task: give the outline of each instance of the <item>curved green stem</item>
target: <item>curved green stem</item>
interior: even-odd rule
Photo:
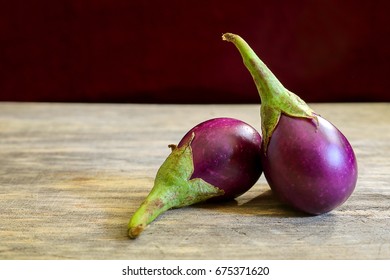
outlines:
[[[156,186],[152,190],[146,199],[136,211],[131,218],[128,225],[128,234],[130,238],[136,238],[146,227],[149,224],[158,217],[158,216],[174,206],[175,205],[168,204],[170,200],[166,197],[167,195],[161,194],[158,189],[163,189],[163,187]]]
[[[293,93],[286,89],[270,70],[261,60],[247,43],[238,35],[230,33],[226,33],[221,36],[223,40],[233,43],[239,51],[242,57],[244,64],[251,74],[255,83],[261,99],[261,115],[264,152],[266,152],[270,138],[278,123],[281,113],[294,117],[314,119],[318,121],[314,112],[303,100]]]
[[[230,33],[226,33],[222,35],[222,39],[226,41],[231,42],[236,46],[242,56],[243,62],[246,67],[250,72],[253,78],[259,93],[262,103],[271,102],[274,100],[273,95],[276,94],[281,93],[286,90],[284,87],[276,77],[257,55],[247,43],[247,42],[237,35]]]
[[[206,182],[200,178],[190,179],[194,169],[193,163],[192,150],[190,145],[195,135],[194,133],[191,139],[180,148],[175,145],[168,145],[173,150],[158,170],[155,180],[153,188],[145,200],[132,216],[128,224],[128,234],[130,238],[136,238],[145,228],[149,224],[156,219],[159,215],[172,208],[178,208],[204,201],[212,197],[223,195],[224,191]]]

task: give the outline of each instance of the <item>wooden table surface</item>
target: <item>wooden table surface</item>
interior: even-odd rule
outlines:
[[[390,103],[354,104],[311,104],[316,111],[333,123],[347,136],[355,150],[359,167],[359,176],[356,190],[345,204],[330,213],[318,216],[305,216],[280,203],[272,194],[263,176],[251,190],[232,202],[221,204],[204,204],[168,211],[160,217],[135,240],[127,239],[127,224],[130,217],[151,189],[156,171],[169,153],[168,144],[177,143],[188,130],[201,121],[215,117],[227,116],[242,119],[260,130],[259,105],[175,105],[0,103],[0,259],[390,259]]]

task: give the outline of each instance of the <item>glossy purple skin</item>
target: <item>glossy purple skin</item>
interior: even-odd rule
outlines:
[[[357,181],[357,162],[351,145],[342,133],[334,126],[326,120],[318,116],[320,126],[317,128],[314,120],[299,118],[294,118],[282,115],[278,124],[271,137],[266,155],[262,154],[262,163],[265,176],[272,190],[283,200],[294,207],[307,213],[316,215],[328,212],[345,202],[353,192]]]
[[[216,118],[204,122],[197,125],[188,132],[179,143],[179,147],[184,143],[188,141],[194,131],[195,135],[191,145],[193,155],[194,171],[192,178],[201,178],[214,186],[224,190],[225,194],[213,200],[219,200],[235,198],[250,189],[257,181],[262,173],[261,162],[261,136],[253,127],[239,120],[230,118]]]

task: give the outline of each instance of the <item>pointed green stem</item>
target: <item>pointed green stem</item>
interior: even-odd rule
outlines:
[[[284,87],[276,77],[257,55],[249,45],[238,35],[230,33],[225,33],[222,37],[223,40],[233,43],[239,51],[242,57],[243,62],[246,67],[250,72],[253,78],[259,93],[262,103],[271,102],[275,99],[275,94],[282,92],[286,90]]]
[[[201,202],[213,197],[223,195],[224,191],[206,182],[200,178],[196,178],[190,179],[194,170],[191,143],[195,136],[194,133],[190,140],[180,148],[175,145],[168,145],[173,150],[161,166],[158,171],[155,179],[153,188],[145,200],[133,215],[128,224],[128,234],[130,238],[136,238],[145,228],[149,224],[160,215],[169,209],[174,208],[179,208]]]
[[[261,99],[261,116],[264,152],[266,153],[267,147],[273,132],[276,128],[282,113],[292,117],[315,119],[318,123],[317,117],[312,109],[301,99],[296,95],[285,88],[281,83],[265,64],[260,59],[252,49],[240,36],[230,33],[225,33],[222,37],[223,40],[233,43],[239,51],[242,57],[244,64],[251,74],[255,83]]]
[[[145,200],[133,215],[129,222],[128,227],[128,235],[132,238],[136,238],[145,228],[149,224],[153,221],[160,215],[169,209],[176,205],[168,203],[173,201],[168,197],[173,195],[168,192],[162,194],[160,190],[164,187],[155,186]]]

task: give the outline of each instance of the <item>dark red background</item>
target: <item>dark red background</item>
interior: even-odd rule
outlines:
[[[258,54],[288,89],[294,91],[307,101],[390,101],[387,89],[389,69],[388,21],[388,1],[381,0],[375,1],[248,1],[191,1],[73,0],[21,1],[1,1],[0,14],[0,100],[18,101],[117,102],[209,103],[242,103],[259,101],[255,87],[234,46],[221,40],[222,33],[231,32],[239,34],[250,43]]]

